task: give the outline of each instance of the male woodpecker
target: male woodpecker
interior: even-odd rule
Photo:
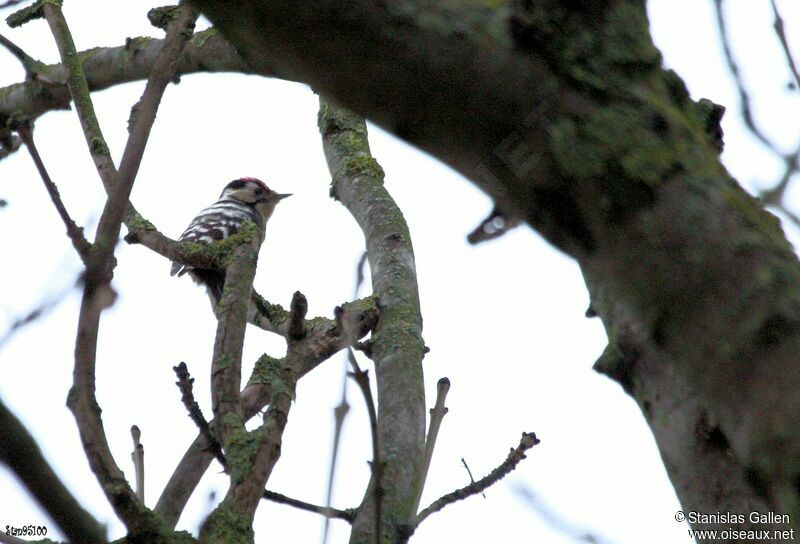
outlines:
[[[259,179],[246,177],[231,181],[223,190],[217,202],[201,211],[192,221],[178,241],[183,242],[211,243],[236,234],[245,222],[250,221],[257,226],[260,236],[260,244],[264,239],[266,224],[279,201],[291,195],[275,193]],[[187,266],[177,262],[172,263],[171,274],[181,276],[186,273],[197,283],[205,286],[214,309],[222,297],[225,278],[224,272]]]

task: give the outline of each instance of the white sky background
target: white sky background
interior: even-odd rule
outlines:
[[[600,321],[583,318],[589,300],[577,265],[524,227],[494,242],[470,247],[464,237],[492,208],[489,199],[448,168],[372,126],[370,136],[373,153],[387,173],[386,185],[407,217],[415,248],[428,353],[424,363],[429,405],[433,404],[437,379],[447,375],[453,386],[421,506],[469,482],[460,460],[464,456],[477,479],[500,463],[523,431],[535,431],[542,441],[512,475],[479,496],[448,507],[422,523],[413,541],[417,543],[490,541],[502,534],[523,542],[574,543],[519,499],[516,489],[526,485],[553,511],[582,530],[591,530],[610,543],[689,543],[686,527],[672,519],[678,505],[649,430],[637,406],[619,387],[590,368],[606,343]],[[329,179],[316,126],[317,98],[304,86],[256,77],[217,74],[188,76],[166,92],[131,199],[162,232],[176,238],[198,211],[215,200],[225,183],[240,176],[258,176],[276,190],[296,195],[281,204],[269,224],[255,287],[270,300],[287,306],[295,289],[308,296],[311,315],[331,315],[334,307],[350,297],[363,238],[345,208],[328,198]],[[121,468],[132,478],[130,425],[139,425],[145,447],[147,504],[151,507],[196,432],[181,403],[171,366],[185,360],[195,378],[195,395],[209,416],[208,372],[215,325],[205,293],[187,278],[170,278],[168,262],[143,247],[120,245],[114,286],[121,296],[102,321],[97,370],[98,398],[111,447]],[[55,311],[19,332],[0,352],[0,397],[26,424],[67,486],[119,538],[123,533],[89,468],[65,400],[70,383],[79,294],[74,290]],[[0,241],[4,262],[0,296],[0,332],[46,297],[66,289],[81,267],[26,151],[0,162],[0,196],[10,203],[0,211]],[[781,164],[742,131],[736,98],[722,56],[710,1],[650,0],[652,32],[669,65],[684,78],[694,98],[706,97],[727,106],[725,162],[742,184],[751,189],[767,187],[781,173]],[[338,356],[301,380],[284,439],[283,454],[267,487],[310,502],[324,502],[334,409],[340,398],[345,361]],[[774,35],[768,2],[732,0],[728,12],[733,46],[754,97],[756,121],[787,150],[797,145],[800,99],[785,88],[790,78]],[[73,111],[49,113],[37,121],[36,142],[72,216],[91,231],[101,209],[103,193]],[[121,45],[128,36],[161,34],[145,20],[150,2],[71,2],[64,6],[78,48]],[[369,476],[370,436],[363,400],[350,383],[351,412],[345,426],[334,505],[341,508],[357,506]],[[263,503],[255,519],[256,542],[319,542],[322,518],[281,505]],[[122,154],[130,106],[138,99],[144,84],[138,82],[93,95],[100,121],[116,160]],[[45,524],[54,540],[62,536],[6,469],[0,466],[0,527]],[[13,31],[0,23],[0,31],[41,61],[54,62],[58,56],[45,22],[37,21]],[[227,483],[215,464],[193,497],[178,527],[194,532],[210,508],[209,491],[223,497]],[[245,348],[245,375],[260,353],[283,354],[282,339],[250,327]],[[800,3],[779,1],[792,43],[800,41]],[[23,71],[4,49],[0,53],[0,86],[23,80]],[[332,521],[332,542],[345,542],[350,531],[344,522]]]

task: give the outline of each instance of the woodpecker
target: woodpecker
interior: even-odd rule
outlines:
[[[246,177],[232,181],[226,185],[216,203],[204,209],[197,215],[179,238],[179,242],[211,243],[236,234],[245,222],[250,221],[257,226],[260,237],[260,243],[263,243],[266,224],[279,201],[291,195],[277,193],[269,188],[264,182],[258,179]],[[225,278],[225,274],[216,270],[202,269],[172,261],[171,275],[181,276],[187,273],[197,283],[205,286],[213,308],[217,306],[222,296]]]

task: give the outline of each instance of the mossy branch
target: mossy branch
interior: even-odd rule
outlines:
[[[380,500],[383,521],[379,536],[373,525],[376,514],[371,490],[367,494],[354,523],[353,540],[362,542],[393,537],[401,526],[412,516],[424,450],[425,420],[425,405],[422,368],[424,345],[421,335],[422,326],[413,251],[408,228],[401,212],[384,186],[384,173],[370,153],[364,119],[321,98],[318,122],[326,158],[332,178],[332,195],[348,209],[364,232],[374,291],[381,304],[381,316],[372,337],[371,356],[375,363],[378,403],[378,440],[380,451],[377,460],[382,463],[381,482],[385,492]]]

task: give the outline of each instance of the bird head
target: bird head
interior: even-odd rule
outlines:
[[[278,193],[272,190],[261,180],[254,178],[240,178],[229,183],[225,188],[220,196],[220,199],[233,199],[254,207],[262,217],[264,224],[270,218],[278,202],[292,195]]]
[[[273,207],[279,201],[291,195],[278,193],[272,190],[261,180],[254,178],[240,178],[229,183],[223,190],[219,199],[234,199],[247,204],[255,206],[264,203],[271,203]]]

